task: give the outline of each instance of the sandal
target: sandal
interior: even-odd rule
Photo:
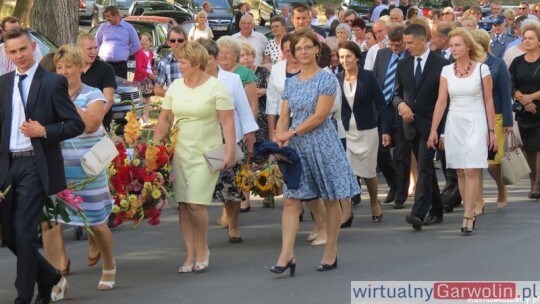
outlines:
[[[97,289],[101,291],[108,291],[114,289],[115,285],[115,280],[111,281],[108,281],[100,280],[98,284]],[[114,275],[116,279],[116,265],[113,269],[109,270],[102,270],[102,275]]]
[[[66,291],[68,287],[68,285],[67,281],[65,277],[61,277],[63,278],[53,287],[53,291],[51,291],[51,302],[56,302],[65,298],[66,294]],[[58,290],[59,291],[54,292],[54,288],[55,286]]]
[[[195,265],[195,263],[192,263],[194,264],[183,266],[181,266],[178,270],[179,273],[188,273],[192,272]]]
[[[87,264],[89,267],[93,266],[99,262],[101,256],[99,251],[98,254],[94,257],[92,257],[88,256],[87,263]]]
[[[206,260],[202,262],[196,262],[194,267],[193,271],[197,273],[203,272],[207,270],[209,266],[209,260],[210,252],[208,249],[208,255]]]

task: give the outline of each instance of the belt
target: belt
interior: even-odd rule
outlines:
[[[11,159],[21,158],[26,157],[31,157],[35,155],[34,151],[32,150],[28,151],[13,152],[9,154]]]

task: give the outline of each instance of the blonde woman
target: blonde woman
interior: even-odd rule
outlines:
[[[195,41],[200,38],[212,40],[214,37],[212,30],[210,28],[207,23],[207,16],[205,12],[204,11],[200,11],[196,16],[196,26],[192,27],[190,31],[189,32],[188,37],[189,41]]]
[[[449,33],[449,38],[451,51],[455,62],[443,68],[440,79],[439,94],[434,112],[430,135],[427,143],[428,147],[435,149],[437,145],[446,151],[447,167],[457,169],[459,189],[464,203],[464,212],[461,230],[464,235],[470,235],[473,231],[475,225],[474,204],[478,197],[480,189],[480,175],[483,168],[488,168],[487,158],[489,150],[497,150],[497,145],[495,133],[495,113],[492,95],[493,85],[488,65],[482,63],[486,56],[484,50],[472,37],[469,31],[463,28],[458,28]],[[449,105],[444,134],[444,138],[438,138],[437,131],[448,103],[448,97],[450,97]]]
[[[442,21],[450,23],[456,21],[456,18],[454,9],[451,7],[446,7],[443,9],[442,16]]]
[[[102,124],[106,99],[99,89],[83,84],[81,78],[83,63],[82,55],[79,49],[65,44],[57,50],[54,56],[54,60],[56,73],[65,77],[68,82],[68,92],[79,113],[85,125],[85,132],[75,138],[65,141],[61,145],[67,183],[74,182],[79,182],[87,177],[81,165],[81,159],[88,150],[103,137],[105,131]],[[106,174],[103,170],[95,180],[86,185],[82,190],[72,192],[82,197],[83,201],[81,206],[93,231],[93,237],[99,250],[96,257],[88,257],[88,265],[92,266],[102,259],[102,275],[97,287],[100,290],[110,290],[115,287],[116,267],[113,256],[113,238],[107,222],[112,209],[112,201],[109,191]],[[70,261],[66,252],[62,230],[62,225],[58,224],[49,229],[47,225],[42,225],[44,246],[48,261],[65,275],[70,273]],[[56,301],[64,298],[67,283],[64,277],[53,289],[51,300]],[[70,215],[70,225],[84,226],[83,219],[74,215]],[[60,218],[57,223],[63,223]]]

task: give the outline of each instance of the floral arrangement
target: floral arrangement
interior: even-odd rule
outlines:
[[[42,218],[42,222],[47,222],[50,228],[52,227],[51,220],[57,221],[59,216],[65,223],[70,223],[69,213],[80,216],[82,219],[87,232],[92,235],[93,234],[83,210],[81,209],[80,205],[83,201],[82,197],[76,195],[71,191],[82,189],[89,182],[90,182],[96,178],[90,178],[80,183],[68,185],[68,188],[54,195],[47,197]]]
[[[158,225],[160,221],[161,210],[167,206],[167,200],[173,196],[173,186],[174,176],[171,163],[174,150],[175,140],[177,136],[178,129],[175,125],[160,143],[155,143],[147,139],[141,141],[140,125],[133,110],[126,114],[127,123],[124,129],[124,140],[116,138],[116,144],[119,154],[112,162],[108,170],[110,187],[114,200],[112,211],[114,215],[113,225],[119,225],[126,221],[133,221],[136,228],[145,218],[150,225]]]
[[[238,187],[244,192],[250,192],[261,197],[266,198],[266,201],[273,206],[274,202],[274,197],[283,194],[283,178],[278,166],[275,162],[266,164],[260,165],[254,163],[250,164],[244,164],[236,176],[235,181]]]

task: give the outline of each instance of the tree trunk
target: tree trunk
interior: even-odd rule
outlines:
[[[25,25],[29,25],[28,12],[31,8],[33,0],[18,0],[16,3],[13,13],[13,17],[14,16],[20,19],[22,24]]]
[[[78,11],[78,7],[79,1],[73,0],[57,0],[53,1],[45,0],[33,0],[34,4],[30,15],[30,19],[32,27],[47,37],[57,45],[60,46],[69,43],[75,43],[78,33],[79,16]]]

